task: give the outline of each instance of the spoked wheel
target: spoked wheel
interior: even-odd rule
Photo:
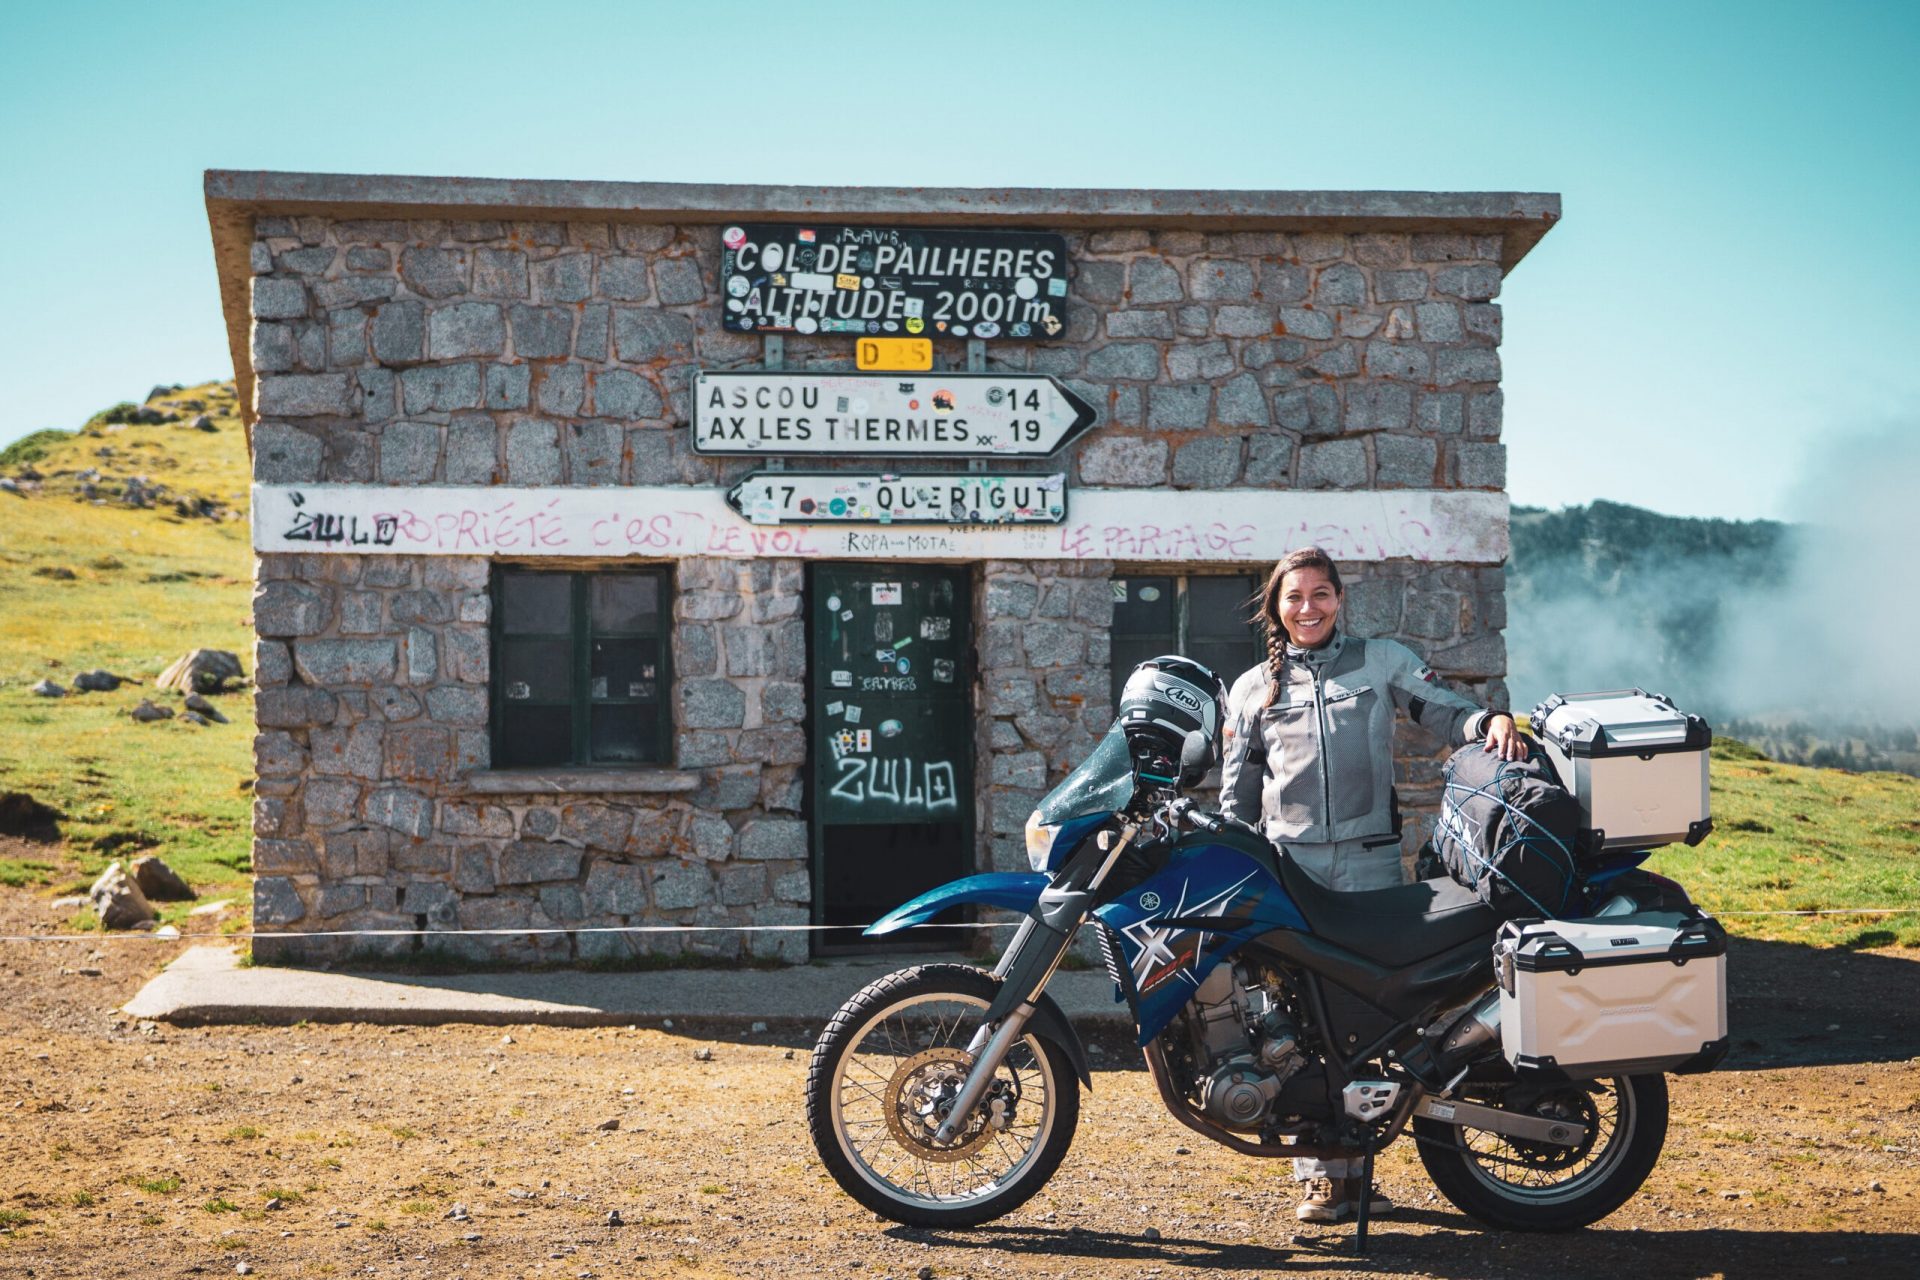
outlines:
[[[992,975],[967,966],[941,965],[905,970],[882,978],[858,993],[835,1015],[813,1052],[807,1086],[807,1114],[812,1140],[825,1166],[843,1189],[867,1208],[904,1225],[966,1227],[1001,1216],[1030,1198],[1054,1174],[1071,1141],[1078,1118],[1078,1080],[1064,1050],[1029,1031],[1011,1048],[974,1116],[945,1144],[936,1136],[972,1066],[966,1048],[999,987]]]
[[[1588,1129],[1587,1141],[1572,1147],[1528,1141],[1423,1118],[1412,1121],[1420,1157],[1437,1188],[1459,1209],[1490,1226],[1522,1231],[1558,1231],[1589,1225],[1614,1211],[1637,1191],[1653,1168],[1663,1146],[1668,1117],[1668,1095],[1663,1075],[1653,1074],[1580,1082],[1558,1087],[1507,1086],[1495,1096],[1474,1100],[1525,1114],[1580,1123]]]

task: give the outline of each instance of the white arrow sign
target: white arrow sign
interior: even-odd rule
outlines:
[[[1096,417],[1093,408],[1050,376],[1038,375],[956,373],[814,373],[763,371],[700,372],[695,386],[694,449],[701,454],[849,457],[918,457],[1047,456],[1088,428]]]
[[[779,471],[753,473],[728,492],[727,503],[754,524],[925,524],[972,525],[1060,523],[1066,515],[1066,474],[992,474],[968,472],[933,474],[875,475],[846,472],[807,473]]]

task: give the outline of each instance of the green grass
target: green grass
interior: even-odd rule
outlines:
[[[205,1202],[202,1207],[204,1211],[210,1214],[220,1214],[238,1212],[241,1207],[221,1197],[217,1197]]]
[[[1894,907],[1920,908],[1920,779],[1893,773],[1857,774],[1769,762],[1742,743],[1722,739],[1712,748],[1711,779],[1715,832],[1698,847],[1674,846],[1654,854],[1648,868],[1679,881],[1707,909],[1720,914],[1728,930],[1744,936],[1827,946],[1920,946],[1920,913],[1893,916],[1741,917],[1730,912]]]
[[[93,467],[114,478],[138,473],[177,492],[245,511],[248,459],[234,399],[212,384],[180,391],[174,398],[203,400],[220,430],[210,434],[179,424],[118,427],[96,421],[75,434],[41,432],[9,449],[8,474],[27,460],[46,477],[41,492],[25,499],[0,494],[0,789],[24,791],[61,811],[73,880],[91,879],[108,861],[148,849],[161,855],[205,897],[224,896],[242,887],[249,867],[251,699],[243,693],[216,700],[233,724],[200,729],[176,719],[147,726],[126,716],[147,695],[178,708],[178,694],[155,695],[150,683],[165,666],[193,646],[234,650],[251,669],[250,597],[251,559],[246,521],[180,517],[171,506],[132,509],[109,497],[98,507],[80,498],[76,473]],[[141,680],[141,685],[54,700],[32,696],[28,687],[45,677],[70,688],[74,674],[96,666]],[[51,880],[49,864],[14,860],[0,864],[0,883],[43,886]],[[177,920],[193,903],[165,906],[163,917]],[[36,573],[51,568],[71,571],[70,579]]]
[[[177,1175],[165,1175],[160,1177],[147,1179],[136,1179],[133,1184],[141,1190],[153,1194],[169,1194],[179,1189],[183,1182]]]

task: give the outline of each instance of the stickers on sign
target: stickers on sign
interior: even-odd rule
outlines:
[[[894,623],[893,616],[889,613],[877,613],[874,618],[873,637],[877,644],[890,644],[894,637]]]
[[[634,699],[651,700],[656,697],[656,683],[652,681],[631,681],[628,686],[628,697]]]
[[[945,641],[951,638],[952,625],[951,618],[940,616],[922,618],[919,629],[920,638],[932,641]]]
[[[938,683],[950,684],[955,680],[956,666],[954,660],[944,659],[934,659],[931,665],[931,674],[934,681]]]
[[[902,591],[901,582],[876,582],[871,585],[871,603],[876,606],[890,606],[902,604]]]
[[[764,247],[761,256],[760,265],[763,270],[771,271],[779,269],[782,264],[784,252],[783,247],[777,243],[770,243]]]
[[[968,330],[966,326],[961,324],[956,324],[952,326],[951,331],[954,336],[964,337],[968,335]]]
[[[1050,314],[1043,320],[1043,326],[1049,336],[1057,335],[1063,326],[1061,321],[1056,317]]]
[[[827,704],[825,712],[829,715],[837,715],[841,713],[844,707],[844,703],[836,700]]]
[[[844,709],[844,718],[848,724],[859,724],[863,717],[863,708],[857,705],[848,704]]]
[[[741,324],[743,328],[749,330],[753,328],[755,323],[752,317],[742,317]]]
[[[903,731],[904,727],[900,720],[894,719],[889,719],[882,722],[878,727],[879,734],[884,738],[898,737]]]
[[[907,298],[904,303],[904,314],[911,319],[918,319],[924,316],[924,301],[917,298]]]
[[[932,396],[932,407],[936,413],[950,413],[954,411],[956,403],[955,394],[950,390],[936,390]]]
[[[835,276],[835,287],[844,290],[858,290],[861,286],[861,278],[854,274],[840,273]]]
[[[1157,601],[1161,595],[1160,588],[1153,586],[1143,586],[1138,593],[1141,601],[1149,603]]]
[[[830,594],[826,601],[826,606],[829,611],[838,611],[842,606],[841,598],[836,594]]]
[[[919,316],[911,316],[904,321],[906,332],[910,334],[920,334],[924,329],[924,322]]]
[[[1128,598],[1128,585],[1125,579],[1113,579],[1110,584],[1112,601],[1116,603],[1125,603]]]
[[[870,753],[872,749],[872,730],[862,729],[856,732],[856,751],[860,753]]]
[[[1011,333],[1013,337],[1022,338],[1030,336],[1031,332],[1031,325],[1027,322],[1022,321],[1013,323]]]
[[[836,497],[830,500],[828,506],[829,512],[835,516],[845,516],[848,505],[844,499]],[[850,611],[842,617],[852,616]]]
[[[728,249],[739,249],[746,241],[746,234],[742,228],[737,226],[731,226],[724,229],[722,237],[723,243]]]
[[[794,325],[796,333],[807,334],[814,333],[818,328],[818,323],[814,318],[807,316],[801,316],[795,320]]]
[[[830,682],[833,687],[846,688],[852,687],[853,683],[852,672],[845,670],[838,670],[831,672]]]
[[[751,288],[751,281],[746,276],[733,276],[728,281],[727,288],[730,295],[735,298],[744,298]]]
[[[1000,327],[998,323],[993,321],[981,321],[974,326],[974,336],[984,339],[996,338],[1000,333]]]
[[[731,298],[726,303],[727,309],[733,312],[739,313],[744,311],[746,304],[741,298]]]
[[[900,658],[894,665],[898,673],[903,676],[909,674],[911,667],[910,659]]]
[[[791,276],[791,287],[797,290],[820,292],[832,291],[833,286],[833,277],[827,273],[797,272]]]
[[[872,289],[876,283],[871,276],[865,276],[861,280],[862,287]],[[870,267],[870,261],[867,255],[863,255],[861,261],[862,269]]]
[[[525,700],[531,698],[531,688],[526,682],[516,681],[508,684],[506,688],[506,695],[509,700]]]
[[[797,239],[801,242],[810,244],[816,242],[816,232],[811,229],[800,229],[797,234]]]
[[[911,645],[912,641],[912,637],[904,637],[893,642],[892,650],[896,653]]]
[[[591,697],[598,700],[609,698],[609,685],[607,677],[602,676],[593,678],[591,685]]]
[[[840,615],[841,621],[851,621],[854,616],[854,611],[850,609],[845,609]],[[833,505],[841,505],[840,500],[836,499]]]
[[[882,321],[881,327],[883,331],[889,333],[893,333],[898,332],[900,327],[898,323],[892,320]]]
[[[856,739],[853,731],[843,729],[831,736],[829,740],[837,757],[853,752]]]
[[[642,664],[641,673],[642,678],[650,680],[656,678],[656,667],[652,664]]]
[[[1067,282],[1063,279],[1056,278],[1049,281],[1049,296],[1060,297],[1066,296],[1067,291]]]

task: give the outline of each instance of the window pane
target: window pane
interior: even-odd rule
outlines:
[[[506,703],[564,703],[570,701],[572,692],[571,645],[567,639],[542,640],[513,639],[502,645],[502,696]]]
[[[650,640],[597,639],[593,642],[590,697],[595,701],[635,701],[654,702],[659,700],[661,681],[657,658],[658,641]]]
[[[499,711],[501,729],[494,759],[502,767],[564,765],[572,762],[571,707],[526,705],[509,703]]]
[[[1251,577],[1233,576],[1196,576],[1188,579],[1189,631],[1195,641],[1205,638],[1248,639],[1253,633],[1251,620],[1257,612],[1257,603],[1252,600],[1258,584]]]
[[[508,634],[568,634],[571,628],[571,575],[547,573],[506,572],[502,580],[502,629]]]
[[[660,708],[656,705],[631,704],[627,705],[594,705],[591,710],[592,761],[596,763],[626,763],[649,762],[655,760]]]
[[[652,574],[610,574],[595,577],[592,582],[592,624],[595,632],[636,632],[655,634],[659,631],[661,583],[660,577]]]
[[[1159,652],[1173,652],[1176,638],[1176,595],[1174,578],[1167,576],[1114,578],[1115,591],[1113,630],[1115,634],[1161,636],[1167,647]]]

